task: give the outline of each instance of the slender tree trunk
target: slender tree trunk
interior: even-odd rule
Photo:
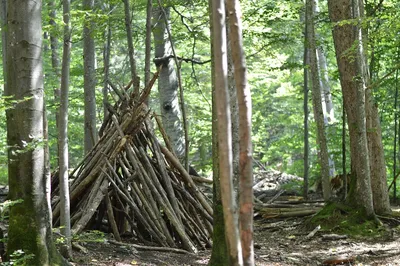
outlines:
[[[58,39],[56,36],[57,28],[56,18],[57,10],[54,0],[50,0],[48,5],[49,11],[49,16],[50,18],[49,23],[51,27],[50,34],[51,61],[52,68],[56,77],[58,82],[54,90],[54,101],[59,103],[60,97],[60,89],[59,85],[61,82],[60,61],[58,53],[59,46]],[[57,133],[59,130],[59,109],[58,107],[55,115],[56,117],[56,123]],[[57,149],[57,156],[59,159],[59,152]]]
[[[226,27],[227,41],[228,79],[228,87],[230,102],[231,116],[232,138],[233,172],[233,181],[235,193],[235,198],[236,202],[239,202],[239,139],[239,109],[238,105],[237,92],[235,83],[234,70],[231,48],[230,33],[230,27]],[[229,25],[229,17],[227,12],[226,21],[226,25]]]
[[[396,180],[395,180],[397,173],[397,147],[398,125],[398,111],[399,113],[398,98],[399,91],[398,76],[399,72],[397,68],[396,70],[395,79],[395,104],[394,102],[395,110],[395,123],[394,136],[394,140],[393,147],[394,145],[393,162],[393,178],[394,182],[393,187],[393,196],[395,203],[396,201]],[[397,64],[399,63],[400,59],[400,49],[398,46],[397,51]]]
[[[152,24],[151,19],[152,21],[152,8],[153,10],[152,4],[152,0],[148,0],[147,2],[146,13],[146,29],[145,50],[145,85],[146,87],[149,83],[151,78],[150,74],[151,62],[151,42]]]
[[[308,67],[309,63],[308,34],[308,22],[309,16],[307,13],[307,9],[305,9],[305,20],[304,41],[304,45],[303,68],[303,87],[304,87],[303,91],[304,97],[303,101],[304,115],[304,173],[303,194],[304,198],[308,199],[309,164],[309,128],[308,119],[309,115],[308,100],[308,81],[309,71]]]
[[[322,182],[323,192],[323,196],[325,201],[329,200],[331,195],[331,190],[329,176],[329,159],[324,118],[322,107],[321,99],[321,95],[320,80],[317,61],[316,45],[313,13],[314,7],[314,0],[307,0],[306,3],[307,12],[310,16],[308,20],[307,19],[308,25],[307,27],[308,31],[308,37],[310,56],[310,62],[312,86],[312,96],[313,104],[314,116],[317,126],[317,138],[319,149],[319,156],[321,167]]]
[[[19,103],[7,110],[7,139],[9,147],[8,153],[9,193],[9,199],[13,201],[23,200],[10,208],[9,230],[7,251],[9,255],[18,250],[22,250],[25,254],[34,256],[25,262],[26,265],[60,265],[65,263],[55,248],[52,237],[50,201],[49,181],[46,169],[48,157],[45,152],[45,136],[47,130],[44,123],[44,92],[42,58],[42,27],[41,15],[42,1],[15,1],[9,0],[7,16],[8,25],[7,34],[7,55],[6,76],[7,84],[5,94]]]
[[[133,80],[133,84],[135,97],[138,97],[139,95],[140,82],[137,73],[136,61],[134,57],[134,51],[132,34],[131,17],[131,12],[129,0],[123,0],[124,4],[125,16],[125,23],[127,35],[128,49],[128,53],[130,65],[131,79]]]
[[[110,63],[111,41],[112,34],[111,27],[111,21],[112,20],[108,19],[107,32],[106,30],[105,37],[104,48],[103,52],[104,70],[104,80],[102,94],[103,92],[103,119],[107,118],[109,114],[109,112],[106,106],[108,102],[108,86],[110,67]],[[112,5],[109,5],[109,11],[110,13],[112,9]]]
[[[95,88],[96,84],[95,71],[95,47],[94,38],[92,35],[92,30],[95,26],[90,15],[85,18],[83,33],[84,45],[83,49],[84,57],[84,90],[85,106],[84,139],[84,145],[85,155],[89,152],[97,141],[98,137],[96,126],[96,109]],[[83,0],[83,10],[90,12],[94,9],[94,0]]]
[[[163,124],[169,138],[173,146],[175,153],[182,162],[185,154],[184,133],[181,118],[181,111],[179,106],[178,89],[178,82],[173,59],[172,61],[169,57],[172,53],[171,43],[168,37],[167,27],[170,27],[169,22],[169,8],[164,8],[165,13],[160,7],[155,7],[153,10],[153,20],[154,28],[153,32],[154,36],[155,54],[155,58],[160,58],[163,60],[157,61],[156,67],[163,65],[159,75],[158,86],[160,101],[160,106]],[[164,22],[168,20],[168,25]],[[165,21],[164,14],[167,16]]]
[[[349,184],[348,183],[347,173],[346,166],[346,113],[344,105],[344,98],[342,101],[343,106],[342,109],[342,163],[343,183],[343,188],[344,192],[343,199],[346,200],[347,196],[348,188]]]
[[[363,207],[368,215],[374,215],[370,175],[370,166],[367,139],[365,109],[365,93],[366,85],[361,65],[363,53],[362,52],[363,42],[362,33],[360,27],[351,25],[347,23],[336,24],[340,22],[353,19],[351,0],[329,0],[328,4],[331,21],[335,24],[333,30],[333,36],[340,76],[340,78],[348,122],[350,137],[351,160],[355,170],[356,186],[353,194],[349,194],[348,201],[353,203],[359,207]],[[349,57],[348,51],[350,51],[356,42],[358,47],[355,53],[356,61],[353,55]]]
[[[56,15],[57,14],[56,9],[55,1],[51,0],[48,5],[49,7],[49,15],[50,19],[49,23],[51,27],[50,34],[51,59],[53,69],[58,78],[60,78],[61,73],[60,72],[60,61],[58,53],[59,43],[58,44],[58,39],[55,34],[57,30]]]
[[[226,47],[225,10],[224,1],[217,0],[212,2],[213,32],[214,45],[213,43],[214,57],[215,73],[219,73],[215,78],[215,84],[216,94],[215,92],[217,113],[219,161],[221,188],[221,194],[224,213],[225,229],[225,233],[227,240],[228,253],[230,258],[230,265],[234,266],[239,265],[243,265],[243,261],[239,235],[237,215],[233,190],[232,173],[232,156],[231,127],[229,101],[227,75],[227,54]]]
[[[62,246],[62,250],[63,256],[68,258],[72,257],[71,236],[70,206],[69,189],[69,175],[68,171],[69,165],[68,140],[68,103],[70,68],[71,34],[70,11],[70,0],[63,0],[63,12],[64,30],[63,53],[62,65],[61,88],[61,92],[59,114],[59,166],[60,188],[60,207],[61,205],[60,217],[61,233],[64,237],[65,241]]]
[[[229,266],[229,257],[227,249],[224,218],[221,192],[221,188],[219,170],[218,136],[217,117],[217,110],[215,96],[215,81],[216,75],[214,63],[214,53],[213,51],[214,41],[212,13],[212,4],[213,0],[209,0],[209,5],[208,5],[210,17],[210,22],[211,46],[210,52],[212,60],[211,61],[212,96],[212,157],[213,163],[212,167],[213,171],[213,234],[212,238],[213,242],[211,257],[208,264],[210,266]]]
[[[316,47],[317,55],[317,61],[319,76],[321,92],[321,99],[324,118],[324,124],[326,129],[328,129],[330,123],[334,121],[334,108],[333,104],[329,79],[328,72],[327,62],[323,47],[322,45],[323,41],[322,37],[318,34],[317,30],[314,26],[315,30]],[[333,155],[328,151],[329,173],[330,178],[333,178],[335,175],[335,164],[333,159]],[[320,12],[318,0],[313,1],[315,4],[313,10],[314,17],[318,17]]]
[[[241,18],[242,14],[240,4],[238,0],[227,0],[227,6],[229,17],[230,35],[232,56],[234,67],[234,74],[237,91],[237,95],[239,110],[239,155],[239,169],[240,185],[239,190],[240,208],[239,223],[244,265],[250,266],[254,264],[253,227],[253,173],[252,169],[253,165],[253,157],[251,137],[251,94],[247,79],[247,71],[242,34],[242,27]]]
[[[6,29],[7,23],[7,0],[0,0],[0,10],[1,28],[2,48],[2,56],[3,70],[2,68],[3,73],[4,85],[4,91],[6,91],[6,87],[7,79],[6,81],[7,73],[6,71],[7,67],[7,62],[6,57],[7,59],[7,50],[6,52],[7,45],[7,27]]]

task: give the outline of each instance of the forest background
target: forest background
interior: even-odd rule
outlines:
[[[248,76],[252,92],[253,114],[253,135],[254,159],[266,167],[301,176],[304,172],[303,156],[304,152],[304,79],[304,1],[257,1],[245,0],[241,2],[243,13],[243,30],[245,50],[247,56]],[[172,37],[177,56],[184,59],[180,63],[188,126],[190,163],[203,175],[210,175],[212,166],[211,99],[210,51],[209,15],[207,1],[170,1],[172,9],[170,15]],[[69,126],[68,130],[70,161],[70,167],[74,168],[84,156],[84,144],[83,39],[82,35],[84,20],[91,19],[95,24],[92,31],[96,46],[96,79],[97,129],[103,120],[104,58],[103,54],[108,32],[111,32],[111,54],[109,79],[121,89],[131,81],[125,23],[124,6],[121,1],[97,1],[94,10],[83,11],[80,2],[74,1],[71,7],[72,33],[71,74],[69,101]],[[368,41],[371,82],[379,85],[374,87],[374,96],[379,107],[388,176],[390,181],[398,171],[398,156],[396,150],[398,119],[398,69],[400,62],[400,25],[399,12],[400,4],[396,1],[367,1],[366,7],[368,30]],[[59,88],[59,77],[52,65],[53,50],[61,56],[61,42],[63,35],[62,8],[60,1],[49,1],[42,9],[44,37],[44,48],[43,52],[47,109],[52,170],[57,167],[57,142],[56,113],[60,103],[54,96],[54,90]],[[342,172],[342,97],[331,32],[331,23],[328,16],[326,2],[320,1],[316,24],[319,45],[326,56],[327,71],[334,110],[334,115],[327,125],[328,148],[338,173]],[[135,57],[139,76],[143,76],[144,71],[146,19],[146,1],[131,1],[131,14]],[[0,183],[7,184],[7,166],[5,100],[1,97],[0,133]],[[312,180],[320,176],[316,140],[316,127],[310,111],[310,176]],[[150,105],[158,114],[160,104],[157,90],[153,89],[150,99]],[[55,36],[59,41],[59,48],[50,46],[50,36]],[[56,11],[55,23],[51,23],[50,13]],[[156,72],[156,66],[152,64],[152,72]],[[349,172],[349,160],[346,164]],[[309,104],[311,111],[311,96]]]

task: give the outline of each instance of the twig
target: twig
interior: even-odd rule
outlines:
[[[306,240],[312,238],[321,228],[321,226],[319,225],[305,237]]]
[[[142,246],[144,245],[131,244],[125,243],[124,243],[113,240],[109,240],[107,241],[115,245],[124,246],[128,246],[134,248],[138,250],[148,250],[152,251],[169,252],[179,253],[184,254],[188,254],[192,255],[194,253],[191,253],[185,250],[181,249],[164,247]]]

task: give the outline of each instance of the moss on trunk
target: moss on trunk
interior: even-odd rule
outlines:
[[[223,208],[221,202],[214,202],[214,212],[213,223],[214,221],[213,230],[213,245],[212,252],[210,260],[208,264],[210,266],[226,266],[230,265],[229,260],[225,238],[225,230],[223,214]]]

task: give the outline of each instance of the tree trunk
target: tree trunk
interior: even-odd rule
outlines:
[[[125,23],[127,35],[128,49],[128,55],[129,59],[131,76],[131,80],[133,80],[133,85],[135,96],[136,97],[140,96],[139,95],[140,82],[137,74],[136,61],[134,57],[134,51],[132,34],[131,17],[131,12],[129,0],[123,0],[125,13]]]
[[[319,76],[321,92],[321,99],[324,118],[324,125],[327,130],[330,123],[334,121],[334,108],[332,100],[331,90],[329,80],[327,62],[323,47],[322,45],[323,41],[322,37],[318,34],[315,28],[315,33],[317,56],[317,61]],[[335,175],[335,165],[332,154],[328,151],[329,173],[330,178],[333,178]],[[319,13],[318,0],[315,0],[315,5],[313,11],[314,17],[318,17]]]
[[[49,182],[46,172],[46,160],[44,138],[45,131],[44,124],[44,99],[42,58],[41,1],[8,1],[7,59],[7,87],[5,94],[18,102],[15,107],[7,110],[7,139],[9,147],[8,155],[9,189],[9,199],[13,201],[23,200],[10,208],[9,230],[7,251],[9,256],[18,250],[22,250],[25,255],[34,255],[25,262],[26,265],[60,265],[65,263],[55,248],[52,238],[51,215],[48,186]]]
[[[306,3],[307,13],[310,17],[307,19],[308,25],[307,27],[308,31],[308,35],[310,65],[311,72],[313,108],[314,112],[314,118],[316,122],[317,126],[317,140],[319,148],[319,156],[321,168],[323,195],[325,201],[329,201],[331,194],[331,190],[329,176],[329,156],[328,151],[326,134],[324,120],[324,116],[322,106],[321,96],[320,79],[317,60],[314,19],[314,0],[307,0]]]
[[[69,189],[69,175],[68,171],[69,165],[68,142],[68,102],[70,71],[70,67],[71,35],[70,10],[70,0],[63,0],[63,15],[64,29],[63,52],[62,66],[61,87],[60,105],[59,112],[59,157],[60,199],[60,207],[61,205],[60,217],[61,233],[65,239],[61,249],[63,256],[68,258],[72,257],[71,236],[70,206]]]
[[[103,91],[102,89],[103,97],[103,120],[107,119],[109,114],[108,107],[107,109],[108,97],[108,90],[109,86],[108,81],[109,83],[110,63],[111,41],[112,32],[111,29],[111,22],[110,17],[107,22],[107,30],[105,33],[105,38],[103,54],[104,68],[104,74]],[[112,5],[109,5],[108,12],[112,13]]]
[[[387,214],[391,212],[387,182],[386,166],[382,141],[382,135],[380,123],[377,106],[374,100],[372,89],[367,87],[365,91],[366,124],[366,128],[369,154],[370,166],[371,183],[373,203],[375,213],[380,214]],[[359,68],[362,72],[365,83],[364,87],[369,85],[369,78],[367,58],[366,31],[362,26],[358,26],[359,40],[363,40],[358,45],[360,56],[359,63],[358,61]],[[354,4],[355,14],[361,24],[365,14],[363,1],[357,0]]]
[[[240,4],[238,0],[228,0],[227,3],[229,18],[230,35],[232,56],[234,67],[234,74],[237,91],[237,95],[239,110],[239,114],[238,118],[239,122],[239,171],[240,183],[239,190],[240,208],[239,223],[244,265],[250,266],[254,264],[253,228],[253,173],[252,169],[253,165],[252,155],[253,157],[251,137],[251,95],[247,79],[247,69],[246,65],[242,33],[242,27],[241,18],[242,14]]]
[[[227,75],[227,53],[226,49],[227,45],[226,41],[225,16],[225,10],[224,1],[213,1],[212,5],[213,37],[214,42],[213,44],[215,72],[219,74],[215,77],[216,102],[217,114],[219,165],[219,172],[221,184],[221,195],[223,206],[225,226],[225,234],[227,238],[227,244],[230,261],[230,266],[243,265],[243,261],[239,235],[237,215],[233,190],[232,173],[232,148],[231,127],[229,101]]]
[[[309,71],[308,67],[309,63],[308,34],[308,22],[309,16],[307,13],[307,9],[305,9],[305,13],[304,42],[303,67],[303,93],[304,97],[303,101],[304,117],[304,164],[304,172],[303,176],[304,180],[303,187],[303,195],[306,200],[308,198],[309,174],[309,128],[308,119],[309,115],[308,100],[308,81]]]
[[[230,32],[230,27],[226,27],[227,41],[228,79],[228,87],[230,103],[231,115],[232,140],[233,172],[233,182],[236,202],[239,202],[239,139],[239,112],[237,94],[235,83],[234,71],[232,55],[231,49]],[[226,21],[226,25],[229,25],[229,17],[227,12]]]
[[[351,0],[329,0],[328,4],[330,19],[334,23],[333,34],[336,56],[338,64],[341,84],[348,121],[350,140],[351,161],[355,171],[356,185],[352,193],[349,194],[348,201],[354,203],[356,206],[363,207],[368,215],[374,215],[370,175],[370,168],[366,129],[365,104],[365,88],[366,90],[365,76],[360,66],[363,62],[362,43],[362,33],[359,26],[354,26],[348,23],[336,24],[343,21],[353,19]],[[349,54],[355,43],[358,43],[355,55]]]
[[[153,10],[153,22],[154,28],[153,32],[154,36],[155,52],[155,57],[163,59],[157,62],[157,67],[163,65],[159,75],[158,86],[160,101],[160,106],[163,124],[163,125],[172,144],[175,153],[182,162],[185,154],[184,133],[182,123],[180,119],[181,115],[181,111],[179,106],[178,91],[178,82],[174,64],[174,60],[169,57],[172,53],[171,43],[168,37],[167,27],[170,27],[169,22],[169,17],[170,11],[168,7],[164,9],[166,17],[165,21],[163,10],[159,7],[155,7]],[[168,25],[164,22],[168,20]]]
[[[151,78],[150,74],[151,62],[151,37],[152,27],[151,23],[152,15],[152,8],[153,10],[152,4],[152,0],[148,0],[147,2],[146,13],[146,29],[145,50],[145,78],[144,83],[146,87],[149,83]]]
[[[84,45],[83,49],[84,59],[84,96],[85,100],[84,143],[84,150],[86,155],[89,152],[97,141],[98,137],[96,126],[96,109],[95,88],[96,84],[95,71],[95,47],[94,38],[91,33],[95,26],[90,15],[85,18],[83,33]],[[83,0],[83,10],[90,12],[93,11],[94,5],[94,0]]]
[[[2,52],[2,59],[3,67],[2,72],[3,70],[4,87],[4,91],[6,91],[6,85],[7,79],[6,81],[7,74],[6,70],[7,62],[6,57],[7,59],[7,50],[6,52],[7,44],[7,35],[6,31],[7,21],[7,0],[0,0],[0,14],[1,24]]]
[[[215,73],[213,45],[214,45],[213,28],[213,23],[211,11],[212,7],[212,0],[209,0],[209,5],[208,5],[210,17],[210,22],[211,46],[210,52],[212,60],[211,61],[212,96],[212,153],[213,185],[213,234],[212,239],[213,243],[211,255],[208,265],[211,266],[229,266],[229,258],[227,248],[225,232],[225,226],[223,213],[219,169],[219,162],[217,124],[217,113],[215,95],[215,80],[216,76]]]

